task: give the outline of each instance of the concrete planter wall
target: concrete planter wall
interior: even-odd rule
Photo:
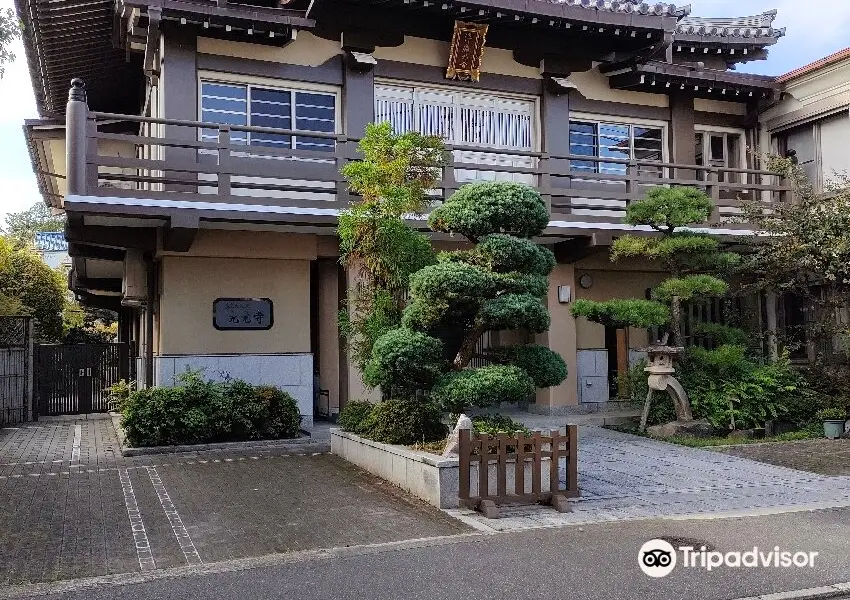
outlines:
[[[439,508],[458,508],[459,469],[457,458],[444,458],[428,453],[416,451],[403,446],[383,444],[334,428],[331,432],[331,452],[367,471],[400,487],[406,491]],[[549,459],[543,458],[541,489],[549,489]],[[478,494],[478,466],[473,464],[470,471],[472,497]],[[526,461],[524,478],[527,493],[531,491],[531,458]],[[488,473],[490,492],[496,491],[496,466],[491,464]],[[513,492],[515,467],[509,466],[507,470],[507,490]]]

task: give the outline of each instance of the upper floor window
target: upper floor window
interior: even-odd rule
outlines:
[[[375,122],[390,122],[395,132],[417,131],[424,134],[440,136],[449,144],[487,148],[530,151],[535,149],[535,122],[536,106],[534,100],[487,94],[424,88],[416,86],[375,85]]]
[[[309,132],[336,133],[336,95],[328,92],[302,90],[250,84],[239,84],[208,80],[200,80],[200,98],[201,120],[211,123],[271,128],[294,131],[295,135],[271,132],[261,132],[231,131],[232,142],[262,146],[320,151],[334,151],[334,139],[310,136]],[[209,141],[217,139],[217,130],[203,128],[200,139]]]
[[[620,175],[626,175],[627,165],[623,162],[604,162],[604,158],[623,160],[664,161],[664,128],[659,126],[615,123],[584,120],[571,120],[569,130],[570,155],[575,155],[592,157],[597,160],[571,160],[571,170]],[[638,171],[642,174],[651,174],[660,176],[661,172],[660,168],[649,165],[638,165]]]
[[[695,159],[697,165],[716,167],[721,169],[718,173],[718,181],[725,182],[737,182],[738,178],[735,172],[721,170],[727,168],[736,169],[742,167],[742,149],[743,136],[741,132],[714,130],[698,130],[695,134]],[[705,173],[701,170],[698,174],[698,179],[705,180]]]

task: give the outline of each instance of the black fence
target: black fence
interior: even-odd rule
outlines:
[[[32,320],[28,317],[1,316],[0,321],[0,425],[14,424],[33,420],[32,404],[33,366]]]
[[[38,411],[39,415],[81,414],[107,411],[109,399],[106,388],[128,376],[129,361],[127,344],[122,343],[106,344],[60,344],[40,345],[36,348]]]

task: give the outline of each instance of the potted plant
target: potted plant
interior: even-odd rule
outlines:
[[[845,423],[847,419],[845,409],[837,408],[828,408],[819,411],[816,415],[817,419],[822,421],[823,423],[825,437],[829,439],[839,439],[844,432]]]

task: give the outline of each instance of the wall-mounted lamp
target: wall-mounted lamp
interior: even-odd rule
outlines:
[[[571,302],[571,286],[558,286],[557,290],[558,292],[558,302],[564,304]]]

